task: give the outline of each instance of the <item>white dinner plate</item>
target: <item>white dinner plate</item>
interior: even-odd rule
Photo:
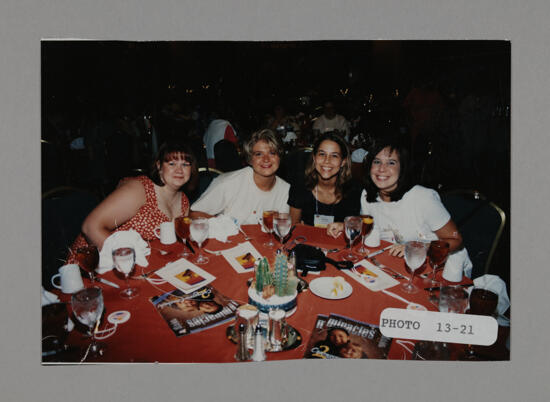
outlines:
[[[312,280],[309,284],[309,289],[316,295],[322,298],[335,300],[345,298],[351,295],[353,288],[349,283],[344,280],[341,281],[343,288],[341,291],[340,289],[336,295],[333,291],[334,287],[334,277],[323,277]]]

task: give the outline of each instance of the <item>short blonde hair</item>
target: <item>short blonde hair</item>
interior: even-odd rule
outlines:
[[[246,157],[247,162],[250,162],[252,158],[252,150],[255,144],[260,141],[265,141],[278,155],[280,158],[282,155],[283,149],[281,141],[278,137],[272,130],[268,129],[263,129],[253,133],[248,141],[244,145],[244,150]]]

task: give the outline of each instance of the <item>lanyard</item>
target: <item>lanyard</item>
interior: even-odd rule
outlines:
[[[316,185],[315,190],[315,214],[318,215],[319,215],[318,206],[318,190]],[[331,216],[334,216],[334,203],[330,204],[326,204],[324,205],[329,205],[331,206],[330,211]]]

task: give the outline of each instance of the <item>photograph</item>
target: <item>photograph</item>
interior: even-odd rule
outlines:
[[[42,363],[223,363],[320,358],[345,358],[431,361],[509,361],[511,317],[510,227],[511,215],[511,60],[513,44],[510,40],[203,40],[199,41],[42,39],[40,43],[42,307],[43,327],[51,328],[42,343]],[[465,335],[443,343],[432,338],[383,338],[379,330],[381,312],[389,308],[450,314],[462,320],[477,314],[490,320],[495,342],[482,346]],[[265,354],[247,344],[247,354],[227,338],[226,332],[237,306],[249,303],[258,307]],[[301,337],[301,346],[279,349],[269,331],[289,324]],[[189,269],[174,272],[176,280],[168,281],[156,272],[181,259],[203,271],[206,278]],[[185,293],[207,284],[222,299],[205,301]],[[338,287],[322,293],[313,280],[340,277]],[[63,324],[47,304],[61,303],[74,325]],[[128,310],[129,318],[112,332],[109,314]],[[246,243],[253,247],[240,250],[228,260],[223,253]],[[259,256],[265,257],[269,267],[258,272]],[[284,325],[270,316],[284,316]],[[487,331],[475,326],[473,333]]]

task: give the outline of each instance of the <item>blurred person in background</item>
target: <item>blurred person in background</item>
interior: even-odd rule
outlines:
[[[333,102],[329,100],[324,103],[323,114],[316,118],[313,124],[313,130],[318,134],[322,134],[326,132],[332,131],[336,131],[339,133],[348,141],[350,132],[350,126],[348,122],[345,117],[339,114],[336,114],[335,106]]]

